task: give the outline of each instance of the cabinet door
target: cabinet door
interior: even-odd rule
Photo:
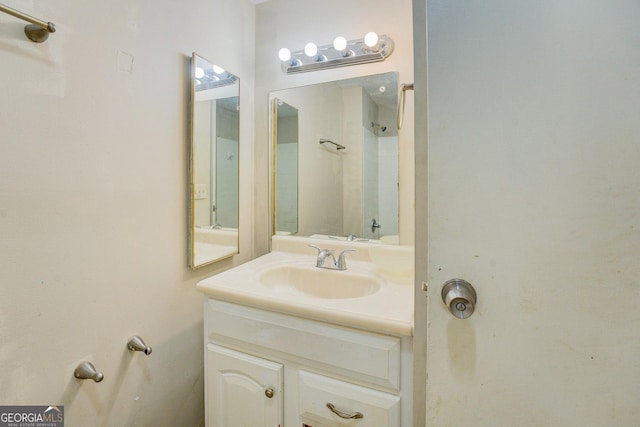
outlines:
[[[283,401],[283,365],[215,345],[209,344],[207,348],[206,423],[207,427],[282,427]]]

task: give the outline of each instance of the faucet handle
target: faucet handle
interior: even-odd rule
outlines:
[[[371,226],[371,232],[374,233],[375,233],[376,229],[383,227],[377,221],[374,217],[371,224],[368,224],[368,226]]]
[[[318,252],[318,256],[322,251],[323,250],[319,247],[315,245],[309,244],[308,247],[315,248]]]
[[[308,244],[310,245],[307,246],[314,248],[318,251],[318,256],[326,256],[331,255],[333,254],[333,250],[329,249],[323,249],[315,245]]]
[[[336,265],[339,270],[345,270],[347,269],[345,255],[346,253],[355,252],[357,251],[354,249],[347,249],[340,252]]]
[[[323,249],[317,246],[313,245],[309,245],[307,246],[312,247],[318,250],[318,252],[316,262],[316,267],[319,267],[324,268],[325,260],[328,256],[331,256],[335,266],[336,262],[335,257],[333,253],[333,250],[329,249]]]

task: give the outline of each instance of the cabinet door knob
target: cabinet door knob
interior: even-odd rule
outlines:
[[[270,399],[274,396],[274,390],[271,388],[267,388],[265,391],[265,396]]]

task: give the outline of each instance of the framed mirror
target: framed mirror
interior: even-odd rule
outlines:
[[[239,221],[239,200],[238,193],[239,171],[239,81],[238,77],[193,52],[191,63],[191,87],[189,173],[190,192],[189,221],[189,268],[195,269],[239,253],[238,225]]]
[[[282,234],[397,243],[399,230],[398,209],[398,134],[396,124],[398,85],[398,74],[393,72],[276,91],[270,94],[273,163],[272,168],[272,214],[273,234]]]

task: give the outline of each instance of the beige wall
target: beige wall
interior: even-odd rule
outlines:
[[[269,185],[268,93],[273,90],[388,71],[399,71],[401,82],[412,82],[411,0],[396,2],[328,1],[308,15],[314,1],[273,0],[255,7],[247,0],[184,1],[179,3],[132,0],[101,3],[66,0],[24,4],[24,12],[56,23],[58,31],[44,44],[32,44],[22,35],[24,23],[8,15],[0,14],[0,77],[3,101],[0,105],[0,260],[0,403],[64,405],[69,425],[199,425],[203,414],[202,296],[194,290],[195,282],[269,250]],[[188,61],[193,50],[241,77],[240,170],[240,255],[194,272],[187,270],[187,153]],[[301,47],[309,38],[326,45],[339,33],[352,40],[372,29],[395,39],[396,50],[386,62],[290,76],[282,74],[276,54],[280,46]],[[413,171],[412,112],[409,107],[401,147],[403,237],[413,240]],[[73,369],[81,360],[90,360],[106,375],[103,383],[79,382],[72,378]],[[125,348],[127,338],[137,332],[154,348],[152,356],[131,355]]]
[[[256,203],[255,239],[257,255],[268,251],[270,238],[269,179],[269,115],[268,94],[272,91],[311,84],[391,71],[398,71],[400,82],[408,83],[413,81],[413,61],[412,0],[401,0],[396,2],[353,0],[349,1],[329,0],[319,3],[311,1],[289,0],[271,0],[257,5],[256,26],[256,139],[255,143]],[[342,34],[348,39],[361,38],[369,30],[390,36],[395,41],[395,49],[391,56],[384,62],[290,75],[283,74],[277,56],[278,50],[282,47],[298,50],[311,40],[320,45],[330,44],[335,36]],[[401,234],[405,244],[413,244],[414,214],[413,117],[412,94],[409,93],[404,127],[400,133],[400,180],[401,184],[400,205]]]
[[[63,0],[55,2],[24,2],[24,12],[54,22],[59,30],[43,44],[33,44],[23,36],[23,22],[1,13],[0,17],[0,232],[0,404],[63,404],[69,426],[127,425],[198,426],[203,416],[202,296],[193,289],[198,280],[253,257],[253,180],[254,6],[247,0],[152,2],[137,0],[98,2]],[[188,62],[193,50],[241,77],[241,255],[193,273],[187,270],[187,150]],[[82,360],[90,360],[106,375],[103,383],[79,382],[72,378],[73,368]],[[154,348],[150,357],[125,351],[126,339],[137,332]]]

